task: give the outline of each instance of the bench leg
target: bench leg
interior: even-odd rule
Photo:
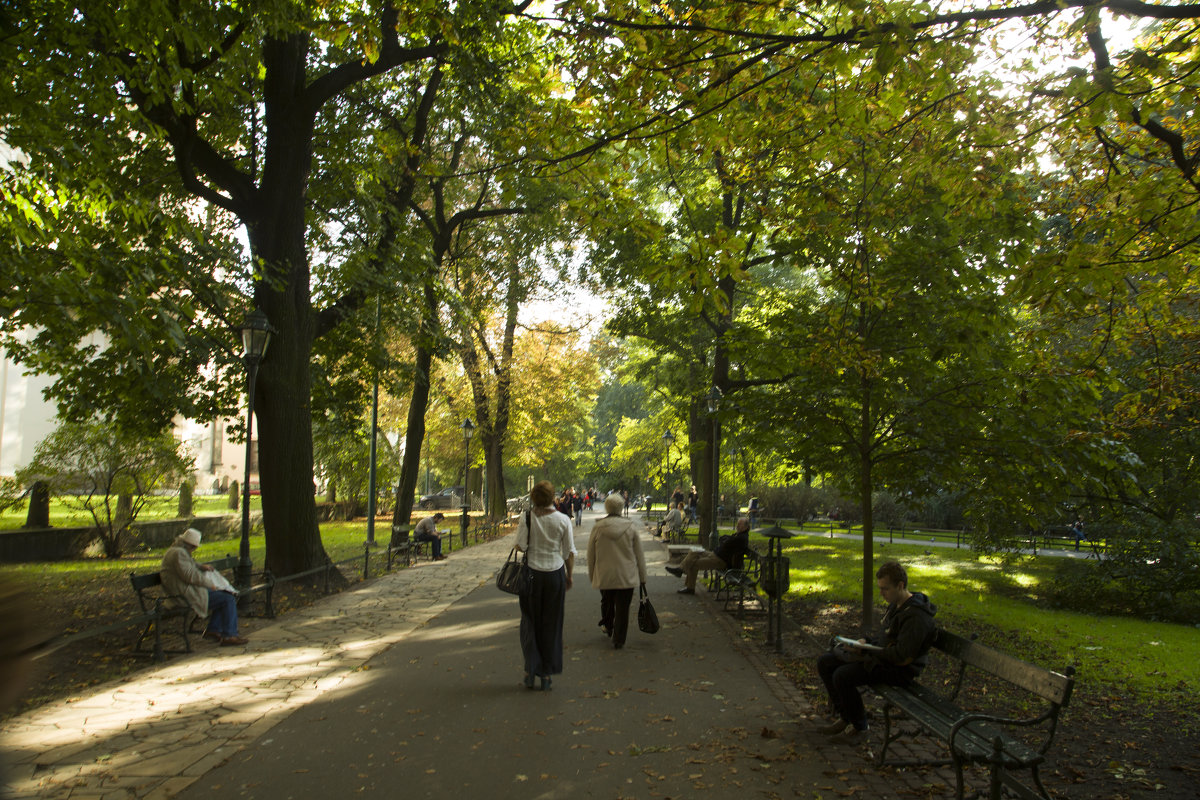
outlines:
[[[156,662],[161,662],[165,661],[165,654],[161,638],[161,618],[153,622],[154,632],[154,646],[153,655]]]
[[[153,625],[153,621],[147,623],[135,643],[134,652],[140,652],[143,643],[147,636],[149,636]]]
[[[898,738],[899,734],[893,735],[892,730],[891,704],[885,702],[883,710],[884,722],[884,727],[883,738],[879,753],[876,758],[876,764],[882,767],[886,762],[886,756],[888,748],[891,742]]]
[[[954,755],[954,765],[956,776],[956,800],[963,800],[964,796],[964,786],[963,763],[961,759],[956,755]]]

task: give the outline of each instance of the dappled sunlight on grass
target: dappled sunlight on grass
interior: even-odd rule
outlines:
[[[1016,654],[1055,669],[1075,665],[1082,678],[1112,683],[1150,694],[1178,696],[1200,688],[1200,637],[1194,627],[1125,617],[1093,615],[1038,605],[1044,591],[1054,584],[1057,559],[1047,557],[1011,559],[979,555],[967,549],[927,548],[919,544],[893,544],[876,542],[871,574],[886,560],[899,560],[909,572],[911,590],[925,592],[939,608],[938,618],[943,627],[969,634],[973,628],[993,628],[1014,633],[1013,640],[989,644],[1008,651],[1020,642],[1032,652]],[[800,538],[789,541],[783,551],[790,560],[792,597],[811,595],[827,604],[816,613],[837,614],[862,602],[862,541]],[[876,606],[882,611],[882,601],[876,596]]]

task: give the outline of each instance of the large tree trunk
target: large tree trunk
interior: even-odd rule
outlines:
[[[404,452],[399,480],[396,490],[396,498],[393,525],[410,524],[415,491],[420,475],[421,454],[425,430],[425,414],[428,406],[430,369],[432,365],[432,351],[430,346],[418,344],[416,352],[416,376],[410,401]]]
[[[500,518],[507,514],[507,497],[503,472],[504,462],[504,450],[510,419],[511,395],[511,372],[515,335],[521,294],[515,267],[510,273],[506,297],[505,324],[501,342],[501,351],[498,357],[487,348],[485,340],[486,331],[475,332],[470,324],[462,325],[463,335],[461,358],[472,392],[472,401],[485,457],[484,479],[487,483],[488,506],[484,509],[489,518]],[[495,377],[494,413],[483,371],[486,367]],[[477,346],[482,350],[485,358],[481,358]]]
[[[299,35],[280,40],[269,40],[263,48],[266,143],[261,180],[247,230],[256,269],[254,300],[276,330],[257,374],[255,405],[263,520],[266,537],[266,567],[279,577],[305,571],[329,562],[321,542],[315,505],[312,435],[310,355],[317,325],[310,294],[310,275],[306,247],[307,188],[312,162],[313,115],[295,100],[304,88],[307,37]]]

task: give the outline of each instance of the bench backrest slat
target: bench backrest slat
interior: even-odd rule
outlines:
[[[941,629],[934,646],[970,666],[998,677],[1060,706],[1068,704],[1074,682],[1073,675],[1062,674],[1033,665],[1007,654]]]
[[[161,577],[159,572],[140,574],[131,574],[130,579],[134,590],[140,594],[142,591],[161,585]]]

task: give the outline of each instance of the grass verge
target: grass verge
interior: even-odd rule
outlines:
[[[1076,667],[1082,680],[1100,681],[1132,691],[1152,701],[1192,698],[1200,702],[1200,639],[1196,626],[1150,621],[1129,617],[1095,615],[1046,606],[1056,572],[1056,558],[1026,558],[1015,561],[979,555],[971,551],[877,542],[873,561],[875,567],[887,560],[899,560],[909,572],[912,589],[926,593],[939,608],[938,619],[943,626],[968,635],[974,626],[1012,635],[990,645],[1051,668]],[[862,542],[805,536],[790,541],[784,552],[790,559],[790,595],[805,596],[833,605],[858,606],[862,593]],[[765,553],[765,539],[758,547]]]

